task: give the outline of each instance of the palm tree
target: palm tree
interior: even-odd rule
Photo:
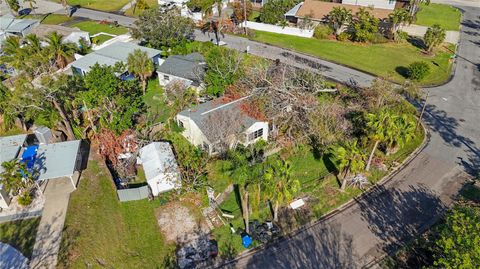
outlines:
[[[398,31],[400,26],[412,22],[413,18],[406,9],[396,9],[390,14],[389,15],[389,21],[391,25],[390,29],[393,39],[396,39],[396,35]]]
[[[348,141],[340,145],[337,145],[331,148],[330,149],[330,154],[333,155],[335,165],[340,174],[343,174],[342,179],[341,190],[344,191],[346,187],[347,183],[347,178],[350,173],[357,173],[361,171],[365,165],[365,154],[359,146],[356,139],[352,141]]]
[[[427,52],[432,52],[433,48],[441,44],[445,39],[446,35],[446,31],[438,24],[434,24],[433,26],[428,28],[424,36],[424,41],[426,46]]]
[[[268,193],[271,200],[275,201],[274,212],[274,221],[278,221],[278,210],[280,205],[292,200],[296,194],[300,189],[300,184],[299,180],[292,177],[292,168],[291,164],[287,161],[279,160],[271,167],[266,170],[264,176],[265,181],[264,182]]]
[[[416,14],[419,8],[417,7],[422,3],[424,3],[428,5],[430,4],[430,0],[410,0],[409,5],[409,14],[412,18],[415,17]]]
[[[71,59],[76,51],[76,45],[72,43],[62,43],[63,36],[56,32],[52,32],[48,37],[47,42],[48,42],[51,55],[55,62],[58,68],[62,69],[66,67],[68,63]]]
[[[403,116],[397,117],[392,127],[393,127],[394,133],[394,138],[388,146],[391,148],[399,147],[403,147],[404,145],[410,141],[415,137],[415,133],[416,125],[415,123],[408,115],[404,114]]]
[[[30,191],[31,186],[34,184],[33,175],[28,170],[26,164],[21,162],[17,159],[12,160],[4,162],[1,165],[4,171],[0,175],[1,180],[2,178],[2,183],[6,190],[11,191],[15,195],[21,192]]]
[[[147,53],[139,49],[136,49],[128,56],[127,61],[127,65],[129,73],[133,74],[140,79],[144,95],[146,91],[146,82],[148,78],[152,76],[154,69],[153,61],[149,58]]]
[[[25,54],[21,47],[21,40],[19,36],[8,36],[4,42],[3,45],[2,49],[4,53],[4,56],[0,57],[2,61],[8,64],[8,66],[12,67],[18,70],[20,70],[24,63]]]
[[[252,170],[248,163],[248,161],[244,155],[238,152],[232,152],[230,156],[232,160],[233,166],[231,170],[234,172],[231,175],[234,179],[240,196],[242,212],[242,216],[244,220],[245,228],[246,233],[249,233],[249,214],[250,210],[249,199],[249,186],[253,183],[255,183],[255,181],[252,174]]]
[[[374,146],[370,154],[365,170],[369,171],[374,154],[380,142],[393,139],[392,123],[395,119],[395,115],[394,117],[388,110],[382,110],[377,113],[370,113],[366,115],[367,122],[366,124],[369,130],[369,136],[374,142]]]
[[[18,0],[6,0],[6,2],[9,8],[14,15],[18,15],[18,12],[20,8],[20,5]]]
[[[219,23],[218,21],[214,20],[210,20],[206,22],[201,26],[201,30],[203,34],[207,33],[209,33],[207,34],[214,33],[215,37],[216,45],[219,46],[220,38],[220,34],[223,38],[224,37],[223,28]]]
[[[332,26],[335,31],[335,35],[337,36],[342,32],[344,27],[352,20],[352,15],[351,10],[349,10],[344,7],[334,7],[330,12],[328,15],[328,20],[329,22]]]

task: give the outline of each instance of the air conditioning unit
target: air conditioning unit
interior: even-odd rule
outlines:
[[[42,126],[38,126],[34,131],[34,133],[36,137],[40,144],[47,144],[51,142],[52,142],[53,136],[52,132],[48,127]]]

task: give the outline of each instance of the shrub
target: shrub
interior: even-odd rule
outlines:
[[[348,33],[344,32],[342,33],[337,36],[337,40],[339,41],[343,41],[342,42],[350,39],[350,35]]]
[[[389,41],[383,34],[379,33],[376,33],[371,36],[369,41],[374,44],[380,44],[389,42]]]
[[[396,41],[400,41],[407,40],[408,38],[408,33],[407,33],[403,31],[397,31],[395,35],[395,39]]]
[[[313,37],[317,39],[326,39],[329,35],[333,34],[333,29],[330,27],[329,26],[320,24],[321,25],[319,25],[315,27]]]
[[[30,193],[31,192],[25,191],[23,192],[22,192],[18,198],[18,203],[22,206],[26,206],[31,204],[32,202],[32,197]]]
[[[416,61],[418,62],[414,62],[408,66],[407,76],[411,79],[413,80],[417,80],[419,81],[425,78],[430,72],[430,67],[427,62],[421,61]]]

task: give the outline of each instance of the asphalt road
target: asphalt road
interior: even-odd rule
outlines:
[[[332,217],[318,222],[260,251],[244,254],[224,267],[238,268],[359,268],[372,266],[378,258],[396,249],[401,242],[406,242],[439,218],[467,179],[480,169],[480,9],[476,0],[454,0],[452,4],[468,6],[464,7],[459,6],[463,12],[462,26],[455,75],[448,84],[431,89],[424,120],[431,134],[427,145],[424,150],[386,184],[377,187],[374,191]],[[248,44],[251,53],[267,58],[280,60],[301,67],[314,69],[326,77],[349,84],[367,85],[375,78],[370,75],[339,65],[237,37],[226,36],[224,40],[230,47],[244,51]],[[130,26],[133,22],[132,18],[80,8],[74,15],[95,19],[117,20],[121,25]],[[210,40],[210,37],[197,32],[197,40]]]

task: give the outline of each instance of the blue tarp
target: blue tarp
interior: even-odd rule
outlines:
[[[22,155],[22,159],[21,162],[26,163],[27,169],[32,169],[34,165],[38,149],[39,146],[37,145],[34,145],[26,147]]]
[[[251,237],[247,234],[246,234],[242,236],[242,243],[245,248],[248,248],[252,243],[252,241]]]

